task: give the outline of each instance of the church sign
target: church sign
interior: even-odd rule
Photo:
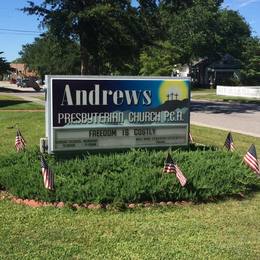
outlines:
[[[118,149],[138,147],[160,147],[181,146],[188,145],[189,119],[190,93],[190,80],[187,78],[171,78],[159,77],[155,78],[133,77],[63,76],[46,76],[47,88],[46,119],[46,134],[48,141],[48,153],[64,151]]]

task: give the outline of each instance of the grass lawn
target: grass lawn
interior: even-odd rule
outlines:
[[[11,126],[17,124],[20,130],[26,141],[28,148],[39,144],[40,138],[45,136],[44,127],[44,120],[45,112],[14,112],[0,111],[0,138],[1,142],[0,151],[0,156],[11,152],[15,152],[15,144],[16,128],[8,129]]]
[[[216,92],[216,89],[204,88],[193,88],[192,87],[191,92],[197,95],[201,94],[212,93],[212,94]]]
[[[194,142],[211,146],[215,146],[221,148],[223,148],[224,143],[228,133],[228,131],[219,130],[217,129],[204,127],[193,125],[191,125],[191,133],[194,140]],[[232,132],[233,139],[236,149],[241,155],[245,155],[251,144],[255,144],[257,151],[257,152],[260,156],[260,138],[241,134]]]
[[[16,205],[6,199],[0,201],[0,259],[189,259],[193,258],[200,259],[259,259],[260,251],[260,194],[259,192],[241,201],[230,199],[222,202],[194,205],[178,206],[153,209],[149,208],[130,210],[124,212],[102,211],[93,211],[82,209],[75,211],[68,208],[59,209],[47,207],[39,208],[30,208],[26,206]],[[0,138],[1,142],[0,155],[14,152],[15,130],[6,128],[17,123],[27,142],[29,148],[39,143],[39,138],[44,136],[44,112],[10,112],[0,111]],[[195,142],[222,147],[226,136],[228,132],[202,127],[192,126],[191,130]],[[233,135],[236,147],[242,156],[251,144],[255,143],[260,155],[260,139],[234,133]],[[18,104],[12,107],[17,109]]]
[[[39,99],[43,101],[45,101],[45,96],[43,95],[41,96],[32,96],[35,98]]]
[[[216,90],[214,89],[208,89],[204,90],[192,91],[192,100],[209,100],[213,101],[230,102],[235,102],[251,104],[260,104],[260,100],[258,99],[250,98],[236,97],[228,96],[216,95]]]
[[[176,206],[168,208],[129,210],[125,212],[97,211],[82,210],[74,211],[69,209],[45,208],[31,208],[19,205],[15,205],[6,200],[0,202],[0,218],[2,223],[0,227],[0,259],[134,259],[189,259],[193,258],[200,259],[259,259],[260,249],[260,227],[259,223],[260,207],[260,193],[253,197],[242,201],[230,200],[224,202],[185,206]]]
[[[37,110],[39,109],[44,110],[44,106],[39,104],[34,103],[15,96],[8,95],[0,95],[0,110]]]

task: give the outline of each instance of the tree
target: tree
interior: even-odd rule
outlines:
[[[23,45],[22,49],[19,54],[21,55],[21,61],[27,65],[31,70],[35,70],[42,77],[47,74],[80,74],[80,60],[79,45],[72,41],[68,39],[61,42],[57,41],[56,37],[49,34],[47,34],[39,38],[36,38],[34,42],[30,44]]]
[[[6,60],[5,58],[1,57],[0,58],[0,76],[2,79],[3,75],[3,74],[7,73],[10,69],[10,65]],[[4,52],[0,52],[0,57],[3,53]]]
[[[29,0],[29,6],[22,9],[29,14],[35,14],[42,17],[42,25],[46,26],[51,33],[61,39],[73,39],[78,41],[80,47],[81,69],[81,74],[99,74],[103,72],[107,72],[107,68],[115,71],[125,64],[130,63],[135,59],[137,54],[143,45],[144,41],[148,41],[149,30],[143,28],[149,23],[141,23],[144,21],[140,16],[138,11],[143,11],[149,7],[151,11],[152,4],[157,1],[140,1],[140,7],[135,7],[131,6],[131,1],[127,0],[87,1],[85,0],[45,0],[42,4],[38,5]],[[147,11],[146,15],[150,14]]]
[[[236,11],[224,9],[219,11],[217,32],[216,32],[219,40],[218,45],[216,49],[217,52],[223,55],[227,53],[238,59],[242,59],[242,53],[246,44],[247,40],[250,38],[251,32],[250,28],[248,24],[242,16]]]
[[[180,62],[179,57],[180,59],[180,50],[179,50],[168,41],[163,41],[165,42],[159,42],[155,45],[150,47],[147,47],[141,54],[140,59],[140,63],[141,69],[140,71],[141,75],[145,75],[146,76],[150,75],[155,76],[170,76],[172,71],[172,70],[176,64]]]
[[[244,51],[242,56],[243,60],[243,68],[241,71],[241,75],[242,81],[244,84],[253,85],[260,85],[260,39],[258,38],[251,38],[247,40],[245,47],[245,51]]]
[[[173,65],[177,63],[182,64],[188,64],[197,59],[205,56],[214,58],[218,55],[217,52],[218,38],[215,32],[218,27],[217,19],[219,15],[219,10],[220,6],[223,1],[209,0],[205,1],[199,0],[188,0],[184,1],[174,0],[160,0],[159,10],[161,19],[162,34],[159,40],[161,44],[154,45],[151,50],[151,46],[142,52],[141,61],[141,73],[145,73],[151,74],[151,69],[153,66],[152,73],[156,73],[163,70],[162,66],[165,66],[167,73],[168,76],[173,69]],[[165,58],[160,60],[159,53]],[[151,62],[152,66],[148,66],[148,61]]]
[[[156,73],[162,69],[162,60],[157,60],[159,52],[165,57],[172,57],[173,62],[166,58],[163,66],[169,67],[171,63],[189,64],[201,58],[206,58],[211,62],[218,60],[227,54],[229,54],[240,60],[242,56],[243,47],[246,41],[250,36],[250,30],[249,26],[241,15],[237,12],[221,8],[222,0],[190,0],[183,1],[173,0],[161,0],[159,7],[163,34],[161,34],[160,42],[167,42],[163,49],[161,44],[148,47],[142,52],[141,61],[141,72],[150,74],[151,70]],[[177,56],[172,54],[170,48],[165,48],[167,44],[169,46],[174,46]],[[151,63],[148,67],[148,61]]]
[[[206,57],[210,60],[214,60],[228,53],[237,58],[241,57],[242,48],[243,44],[248,37],[250,37],[250,28],[243,18],[237,12],[225,9],[221,9],[220,4],[224,1],[206,0],[196,0],[186,8],[173,15],[166,9],[162,8],[164,20],[164,24],[168,29],[168,37],[172,43],[183,50],[183,55],[182,59],[184,63],[188,63],[193,60],[200,58]]]

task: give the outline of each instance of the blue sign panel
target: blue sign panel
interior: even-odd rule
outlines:
[[[47,76],[48,88],[48,118],[46,119],[49,144],[49,152],[68,150],[111,149],[116,148],[145,147],[187,145],[189,125],[190,87],[190,79],[168,78],[132,78],[110,77],[77,77]]]

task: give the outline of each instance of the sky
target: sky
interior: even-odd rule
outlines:
[[[27,5],[27,0],[0,0],[0,52],[3,51],[4,53],[0,55],[5,58],[10,62],[14,60],[19,57],[19,51],[21,51],[23,45],[33,42],[35,37],[39,36],[43,29],[39,27],[39,21],[36,16],[26,14],[19,10],[20,9]],[[238,11],[246,20],[250,26],[254,36],[260,37],[260,0],[225,0],[222,8],[226,8]],[[41,3],[41,0],[34,0],[35,3]]]

